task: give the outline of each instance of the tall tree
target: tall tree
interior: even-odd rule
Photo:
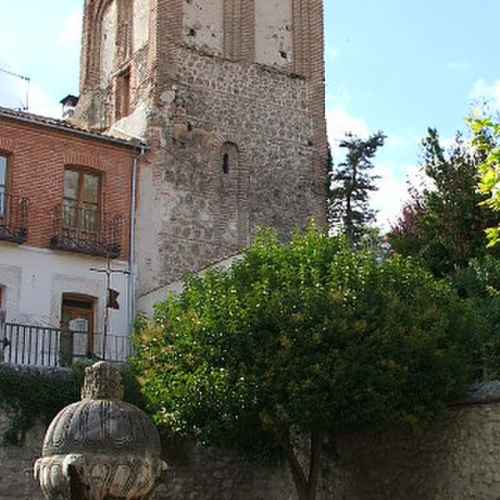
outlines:
[[[357,244],[366,229],[375,219],[376,213],[369,205],[369,198],[371,193],[377,190],[376,181],[379,177],[372,173],[374,166],[373,161],[378,149],[383,146],[386,136],[380,131],[364,140],[350,133],[340,143],[340,148],[346,151],[345,159],[338,165],[331,174],[332,185],[331,190],[329,212],[331,224],[340,228],[347,236],[352,243]]]
[[[401,217],[389,233],[389,240],[393,249],[402,255],[418,257],[438,276],[447,275],[467,266],[470,259],[482,256],[486,251],[486,242],[485,229],[491,225],[495,219],[494,211],[482,204],[486,197],[478,192],[477,185],[479,181],[478,166],[485,157],[476,150],[458,132],[452,145],[446,152],[441,143],[437,130],[429,128],[427,136],[422,140],[422,165],[430,187],[420,192],[413,191],[410,203],[405,206]]]
[[[479,186],[481,191],[487,198],[484,203],[490,208],[500,214],[500,121],[490,118],[471,120],[471,127],[474,134],[474,144],[484,156],[484,160],[479,166],[479,172],[481,177]],[[500,244],[500,220],[497,223],[486,230],[490,246],[494,246]]]
[[[326,438],[332,446],[338,433],[423,423],[446,409],[446,402],[460,396],[467,380],[465,351],[460,347],[462,337],[467,334],[461,302],[447,284],[438,281],[412,261],[399,258],[380,260],[372,253],[353,250],[342,238],[332,238],[312,228],[304,234],[297,234],[289,244],[281,244],[275,235],[263,233],[231,269],[212,272],[190,279],[183,293],[157,306],[155,320],[139,337],[136,362],[147,398],[156,412],[156,422],[175,432],[194,437],[206,445],[238,448],[259,459],[274,451],[287,458],[300,500],[315,500]],[[307,458],[302,454],[304,441],[309,444]]]

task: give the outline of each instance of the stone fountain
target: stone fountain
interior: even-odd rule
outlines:
[[[149,500],[167,467],[160,457],[161,448],[159,433],[149,418],[138,408],[122,401],[123,391],[119,370],[104,361],[87,368],[81,401],[64,408],[51,423],[44,440],[42,456],[35,464],[35,476],[47,500]]]

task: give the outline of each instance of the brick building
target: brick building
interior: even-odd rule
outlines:
[[[7,360],[23,364],[57,365],[61,362],[61,327],[75,331],[67,347],[77,356],[102,353],[105,309],[107,298],[106,285],[102,275],[90,270],[105,268],[108,257],[113,260],[113,268],[125,271],[129,269],[130,231],[133,165],[139,148],[128,142],[77,128],[64,121],[0,108],[0,309],[6,310],[8,326],[7,338],[11,345],[0,346]],[[128,276],[116,273],[111,284],[120,294],[120,310],[111,312],[106,350],[108,357],[124,358],[128,347],[127,339],[132,315]]]
[[[259,226],[272,226],[285,236],[314,217],[321,222],[326,218],[325,168],[327,147],[324,105],[323,0],[85,0],[80,99],[74,118],[79,126],[125,138],[135,137],[145,141],[151,149],[140,161],[138,177],[136,258],[138,310],[151,312],[151,305],[165,296],[167,290],[188,271],[196,271],[240,252],[251,240]]]
[[[78,100],[77,110],[68,109],[63,121],[0,109],[0,307],[6,308],[9,322],[55,328],[68,325],[89,332],[75,349],[99,354],[107,297],[103,276],[89,270],[106,266],[106,257],[114,258],[114,267],[132,275],[113,275],[113,288],[120,292],[120,311],[111,311],[110,331],[124,339],[137,312],[151,313],[154,304],[165,297],[167,291],[179,287],[186,272],[197,272],[217,262],[229,262],[250,242],[260,226],[271,226],[286,238],[295,227],[303,227],[313,217],[321,223],[326,221],[326,139],[322,0],[85,0],[81,57],[80,97],[70,96],[62,102],[70,108]]]

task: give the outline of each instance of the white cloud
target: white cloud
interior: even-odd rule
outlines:
[[[344,138],[346,133],[350,132],[363,138],[369,137],[369,129],[368,125],[364,119],[355,117],[347,112],[346,110],[340,107],[334,107],[326,111],[327,115],[328,135],[330,142],[334,143]]]
[[[470,98],[477,100],[486,100],[491,102],[493,106],[500,110],[500,79],[495,82],[488,82],[483,79],[478,79],[475,83],[470,94]]]
[[[30,90],[30,105],[29,112],[57,118],[60,118],[62,112],[60,103],[59,103],[52,99],[46,91],[40,86],[36,84],[32,84]]]
[[[79,45],[81,40],[82,22],[82,10],[79,8],[66,17],[62,25],[62,30],[59,34],[57,41],[57,45],[64,47]]]
[[[371,201],[372,207],[378,211],[377,221],[380,228],[386,231],[395,223],[401,214],[403,206],[410,200],[409,188],[410,186],[420,192],[425,189],[434,190],[434,184],[424,173],[422,167],[415,165],[409,165],[401,169],[395,165],[390,163],[383,163],[376,165],[374,173],[381,177],[377,183],[379,190],[372,194]]]
[[[378,164],[375,169],[375,174],[380,176],[378,183],[379,190],[373,193],[371,200],[371,204],[374,209],[378,210],[378,226],[387,231],[400,215],[403,205],[409,199],[408,192],[408,181],[412,179],[416,175],[417,167],[412,166],[404,169],[407,174],[405,178],[397,175],[395,166],[390,164]]]

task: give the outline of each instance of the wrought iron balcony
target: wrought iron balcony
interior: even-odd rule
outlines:
[[[26,242],[28,233],[28,199],[1,192],[0,193],[0,240],[12,242],[20,244]]]
[[[106,345],[104,350],[104,339],[102,334],[96,333],[90,335],[85,332],[75,332],[48,327],[18,324],[14,323],[0,323],[0,361],[10,365],[48,367],[67,367],[79,360],[89,359],[104,360],[115,362],[126,362],[132,354],[132,343],[130,337],[108,334],[105,341]]]
[[[53,234],[50,241],[50,247],[54,249],[112,258],[118,258],[121,252],[123,221],[122,217],[118,215],[112,215],[93,208],[84,208],[63,204],[55,207],[53,217],[54,222],[53,229]]]

